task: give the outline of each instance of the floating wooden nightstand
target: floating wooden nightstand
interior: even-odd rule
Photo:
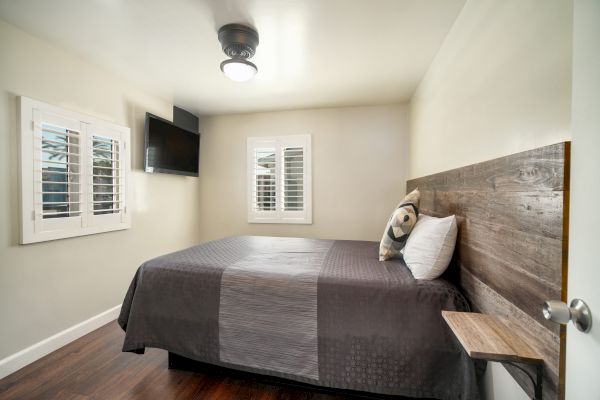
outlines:
[[[535,395],[534,400],[542,400],[543,357],[515,333],[514,329],[508,327],[502,318],[494,316],[476,313],[464,312],[442,311],[442,315],[469,356],[474,359],[481,359],[509,364],[523,371],[531,380],[535,389]],[[531,373],[515,363],[529,364],[536,366],[536,377],[534,378]]]

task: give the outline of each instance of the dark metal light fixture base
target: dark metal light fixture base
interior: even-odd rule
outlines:
[[[218,38],[222,46],[222,49],[225,54],[231,58],[235,58],[246,59],[254,56],[256,48],[259,43],[259,39],[257,31],[253,28],[242,24],[228,24],[221,27],[218,31]]]

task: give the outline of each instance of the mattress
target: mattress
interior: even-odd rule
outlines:
[[[126,295],[118,322],[126,332],[123,350],[141,353],[147,347],[161,348],[188,358],[221,366],[285,378],[321,386],[385,394],[444,399],[478,399],[474,366],[441,317],[441,310],[466,311],[468,306],[464,298],[454,286],[442,279],[430,281],[415,280],[401,260],[378,261],[378,242],[248,236],[238,236],[210,242],[148,261],[139,267]]]

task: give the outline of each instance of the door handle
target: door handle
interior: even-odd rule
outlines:
[[[590,331],[592,324],[592,315],[590,309],[584,301],[580,299],[573,299],[568,307],[563,301],[551,300],[544,302],[543,309],[543,314],[546,319],[562,324],[566,324],[570,321],[572,321],[579,331],[586,333]]]

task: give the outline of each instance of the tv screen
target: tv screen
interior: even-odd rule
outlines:
[[[146,172],[157,172],[168,173],[191,176],[198,176],[199,164],[199,150],[200,134],[176,126],[166,120],[147,112],[145,124],[145,168]]]

